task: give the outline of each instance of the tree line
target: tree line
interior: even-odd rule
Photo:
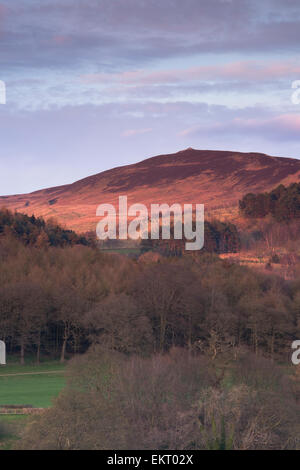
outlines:
[[[204,242],[203,252],[216,253],[235,253],[239,251],[241,246],[240,237],[236,226],[232,223],[226,222],[222,222],[218,220],[204,221]],[[160,232],[158,240],[151,239],[150,234],[148,238],[141,241],[141,249],[142,253],[149,251],[156,252],[164,256],[181,256],[186,253],[185,244],[188,241],[184,235],[180,240],[174,238],[174,224],[171,222],[170,229],[170,239],[165,241],[162,237],[162,229],[160,226]],[[184,230],[182,227],[182,234],[184,234]],[[193,229],[195,231],[195,223]]]
[[[76,234],[75,232],[71,230],[63,229],[53,218],[48,220],[47,222],[41,217],[30,216],[17,212],[8,211],[10,210],[3,208],[0,211],[0,236],[7,235],[14,237],[26,245],[43,246],[51,246],[60,247],[78,245],[88,245],[88,240],[84,236]]]
[[[183,347],[192,352],[204,352],[214,358],[231,349],[246,347],[257,355],[264,354],[272,359],[288,357],[292,340],[300,336],[300,276],[289,282],[270,274],[260,274],[245,267],[222,260],[212,253],[199,253],[192,256],[172,257],[156,257],[155,253],[142,255],[138,260],[115,254],[104,254],[96,248],[79,246],[61,248],[24,246],[20,241],[10,237],[3,237],[0,242],[0,335],[7,342],[8,353],[18,354],[23,364],[27,355],[35,355],[38,362],[42,354],[59,358],[64,361],[66,356],[84,352],[93,344],[101,344],[110,349],[126,354],[138,353],[144,355],[167,351],[173,347]]]
[[[300,183],[294,183],[286,187],[281,184],[273,190],[269,192],[255,194],[251,193],[246,194],[239,202],[240,213],[247,218],[262,218],[270,214],[279,222],[300,218]]]

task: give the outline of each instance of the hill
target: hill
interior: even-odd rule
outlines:
[[[296,159],[269,156],[258,153],[243,153],[231,151],[221,151],[199,150],[189,148],[174,154],[161,155],[144,160],[139,163],[115,168],[80,180],[72,184],[40,190],[29,194],[0,197],[0,205],[30,215],[41,216],[45,218],[54,217],[65,226],[78,232],[94,230],[97,219],[95,213],[98,205],[104,203],[117,204],[119,195],[127,195],[129,204],[139,202],[148,205],[152,203],[204,203],[207,209],[215,209],[221,207],[237,207],[239,199],[249,192],[257,193],[270,190],[281,183],[287,185],[300,180],[300,161]]]

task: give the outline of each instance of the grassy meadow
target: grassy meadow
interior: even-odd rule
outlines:
[[[51,361],[37,365],[30,362],[23,366],[12,362],[5,366],[0,366],[0,407],[3,405],[30,405],[35,408],[47,408],[51,406],[53,402],[63,388],[65,384],[64,372],[65,366],[56,361]],[[18,439],[30,417],[25,415],[8,415],[0,414],[0,450],[9,450],[16,440]]]

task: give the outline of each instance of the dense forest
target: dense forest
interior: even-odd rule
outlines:
[[[262,357],[240,349],[234,356],[224,355],[222,360],[214,360],[207,355],[191,355],[183,348],[172,348],[169,353],[148,356],[136,355],[129,356],[98,347],[73,359],[68,366],[68,384],[56,401],[53,407],[47,410],[26,429],[21,442],[17,443],[17,449],[94,450],[158,449],[165,452],[169,450],[242,450],[299,449],[300,444],[299,431],[299,375],[292,373]]]
[[[13,212],[3,208],[0,211],[0,235],[10,235],[21,241],[24,245],[45,246],[72,246],[78,244],[87,245],[88,243],[87,239],[83,236],[77,235],[74,231],[63,229],[54,219],[46,221],[41,217],[36,218],[34,215],[30,216],[21,213]]]
[[[257,354],[261,353],[273,359],[277,357],[286,358],[293,337],[300,336],[299,325],[300,279],[289,282],[271,275],[259,274],[245,267],[221,260],[214,254],[204,253],[195,255],[169,258],[142,255],[137,261],[121,255],[107,255],[94,248],[80,246],[61,248],[39,248],[26,246],[11,237],[0,239],[0,305],[1,335],[7,343],[9,352],[19,352],[22,363],[26,353],[35,354],[38,361],[41,353],[60,357],[64,361],[66,355],[86,351],[90,345],[95,343],[106,344],[114,350],[128,354],[133,352],[146,353],[167,351],[174,346],[186,347],[190,350],[209,351],[215,355],[221,354],[224,349],[245,345]]]
[[[272,359],[287,356],[292,337],[300,335],[298,311],[300,292],[300,282],[296,273],[294,281],[286,281],[278,277],[255,272],[245,267],[220,259],[213,253],[234,252],[239,249],[239,235],[233,223],[205,222],[205,249],[190,256],[176,240],[145,240],[142,244],[142,255],[134,260],[122,255],[104,253],[95,245],[87,246],[87,240],[42,219],[2,210],[0,214],[0,304],[1,336],[6,342],[10,353],[18,353],[23,364],[26,353],[36,355],[37,361],[45,354],[65,360],[66,355],[84,352],[93,344],[109,344],[112,349],[127,354],[136,353],[166,352],[172,347],[186,347],[191,351],[211,350],[217,356],[224,348],[246,346],[257,354],[261,352]]]
[[[191,255],[182,251],[179,256],[170,256],[170,249],[163,253],[147,250],[137,258],[105,253],[95,245],[87,246],[82,243],[37,243],[38,238],[25,237],[41,224],[41,234],[47,234],[52,224],[3,211],[2,232],[0,239],[0,315],[1,337],[6,343],[9,356],[18,357],[22,365],[29,358],[37,361],[48,359],[69,360],[67,386],[50,409],[34,420],[34,425],[29,425],[17,447],[28,449],[154,449],[244,449],[299,448],[300,386],[298,368],[291,365],[292,342],[300,337],[300,271],[296,269],[293,279],[286,280],[269,272],[260,272],[219,257],[215,252],[238,249],[239,238],[234,225],[215,222],[205,225],[209,247]],[[29,231],[16,231],[18,220],[28,223]]]
[[[213,220],[209,222],[205,220],[204,225],[204,236],[205,244],[204,242],[203,252],[214,253],[235,253],[239,251],[241,243],[237,228],[234,224],[227,222],[222,222],[218,220]],[[180,240],[174,238],[174,225],[171,223],[170,232],[171,235],[170,240],[163,240],[161,236],[159,240],[155,240],[150,238],[141,241],[141,249],[143,253],[148,251],[157,252],[164,256],[181,256],[186,253],[185,246],[187,239],[184,237]],[[196,230],[194,226],[192,230]],[[182,232],[184,235],[184,231],[182,228]]]
[[[270,192],[254,194],[250,193],[246,194],[239,202],[240,211],[242,215],[248,218],[262,218],[269,214],[271,214],[278,222],[287,221],[300,217],[300,183],[293,183],[287,187],[280,185]]]

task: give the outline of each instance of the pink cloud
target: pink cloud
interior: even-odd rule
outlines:
[[[300,131],[300,114],[284,114],[282,115],[262,119],[258,118],[235,118],[222,122],[205,123],[182,130],[178,135],[182,137],[190,137],[200,135],[215,135],[227,133],[232,134],[259,135],[266,138],[271,138],[274,140],[299,139]]]
[[[299,137],[300,135],[300,115],[290,114],[285,114],[273,119],[273,122],[279,126],[283,128],[299,132]]]
[[[69,42],[70,42],[70,37],[63,35],[57,35],[53,37],[53,42],[57,45],[64,45]]]
[[[294,114],[283,114],[285,115],[276,116],[269,119],[245,119],[237,118],[232,121],[232,124],[237,127],[248,129],[255,129],[253,130],[262,129],[268,129],[280,132],[280,131],[299,132],[300,134],[300,115]]]
[[[262,80],[300,77],[300,65],[295,65],[295,61],[277,62],[273,62],[267,63],[259,61],[250,60],[248,61],[241,61],[218,65],[213,65],[192,67],[184,69],[175,69],[155,71],[135,70],[112,74],[104,73],[82,75],[81,80],[86,83],[94,83],[111,84],[111,83],[131,85],[151,85],[194,81],[205,80],[213,80],[217,81],[218,79],[227,80]]]

